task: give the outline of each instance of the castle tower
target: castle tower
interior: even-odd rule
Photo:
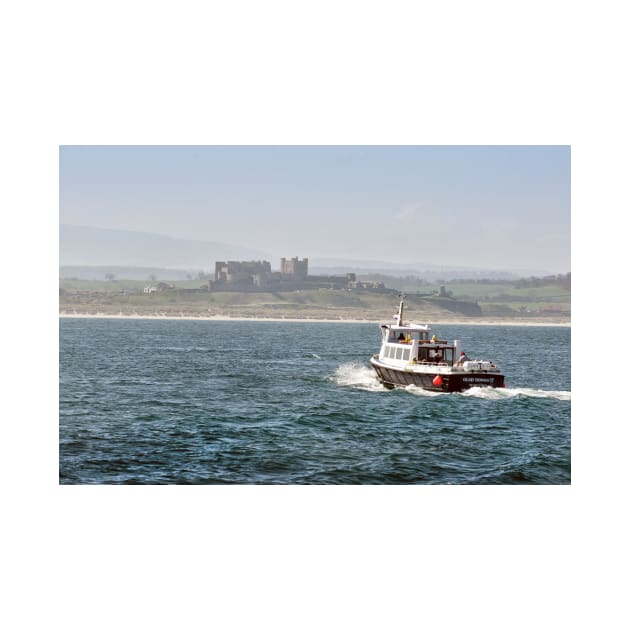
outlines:
[[[290,275],[299,278],[305,278],[308,274],[308,258],[304,258],[300,261],[298,257],[295,257],[289,260],[285,258],[281,258],[281,273],[284,275]]]

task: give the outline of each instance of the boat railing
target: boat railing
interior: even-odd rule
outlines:
[[[418,365],[427,366],[434,366],[445,367],[449,366],[449,363],[445,361],[436,362],[432,360],[417,360],[414,362]]]
[[[394,338],[389,341],[389,343],[412,344],[415,340],[420,344],[449,344],[448,340],[444,340],[438,339],[434,340],[416,339],[407,340],[409,339],[400,339]]]
[[[478,372],[495,371],[499,371],[497,365],[489,361],[481,360],[473,360],[471,361],[467,361],[463,364],[453,366],[462,371],[467,372]]]

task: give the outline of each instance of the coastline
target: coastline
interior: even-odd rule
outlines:
[[[158,320],[207,321],[231,321],[238,322],[245,321],[268,322],[303,323],[336,323],[359,324],[381,324],[384,320],[374,319],[342,318],[318,318],[306,317],[302,318],[288,317],[247,317],[223,315],[175,315],[143,314],[81,313],[71,313],[63,311],[59,313],[59,318],[98,319],[122,319],[139,320],[143,319]],[[439,319],[429,321],[430,325],[492,326],[520,326],[543,327],[571,327],[571,322],[561,322],[529,321],[524,319],[506,320],[485,320]]]

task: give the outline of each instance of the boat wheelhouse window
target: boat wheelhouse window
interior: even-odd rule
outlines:
[[[444,361],[452,365],[453,361],[453,349],[451,348],[446,348],[444,351]]]
[[[418,350],[418,361],[427,361],[428,359],[428,348],[424,347],[425,348],[421,347]]]
[[[409,348],[403,350],[403,360],[408,361],[410,356],[411,349]]]
[[[396,353],[395,357],[397,360],[401,359],[403,350],[402,346],[398,348],[396,348]]]

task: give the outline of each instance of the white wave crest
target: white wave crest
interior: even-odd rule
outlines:
[[[404,386],[404,390],[416,396],[423,397],[428,397],[443,396],[449,392],[430,391],[414,385],[409,385],[405,387]]]
[[[461,395],[482,398],[486,399],[497,400],[522,396],[536,398],[550,398],[560,400],[571,401],[571,392],[558,390],[544,390],[529,388],[500,388],[474,387],[464,391]]]
[[[374,370],[370,367],[356,363],[346,363],[339,366],[336,370],[333,379],[338,385],[352,387],[370,391],[388,391],[379,381]]]
[[[368,391],[378,391],[383,392],[390,391],[381,384],[372,368],[363,364],[353,362],[341,364],[337,369],[332,379],[337,385],[356,388]],[[494,400],[510,399],[519,396],[535,398],[547,398],[571,401],[571,391],[545,390],[530,388],[507,388],[473,387],[460,393],[459,395]],[[443,396],[449,392],[429,391],[411,384],[403,388],[408,393],[420,397],[428,397]]]

